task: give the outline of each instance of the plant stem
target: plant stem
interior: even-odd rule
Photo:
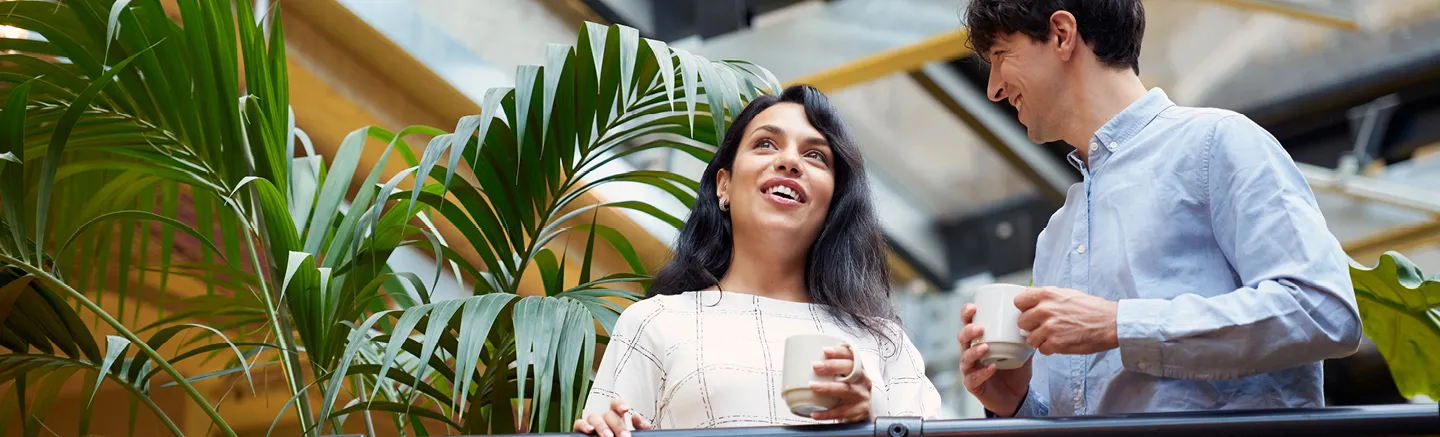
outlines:
[[[166,360],[156,351],[118,321],[79,292],[43,270],[22,262],[12,257],[0,254],[0,261],[13,265],[35,276],[53,287],[64,291],[83,305],[137,347],[175,380],[176,384],[184,390],[225,434],[232,437],[237,435],[201,394]]]
[[[282,309],[272,299],[267,282],[261,275],[265,272],[260,264],[253,238],[246,238],[246,246],[261,289],[260,293],[280,347],[281,361],[292,395],[296,396],[297,414],[301,428],[307,430],[311,429],[311,414],[308,396],[304,395],[301,367],[297,349],[289,336],[293,331],[288,317],[281,317],[279,313]],[[236,213],[252,232],[257,231],[253,226],[249,226],[249,220],[240,209],[236,207]]]

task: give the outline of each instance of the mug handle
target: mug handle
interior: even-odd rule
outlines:
[[[854,352],[854,348],[847,342],[844,347],[851,350],[853,367],[848,374],[838,378],[837,381],[849,384],[858,381],[860,377],[864,374],[863,366],[859,356]]]

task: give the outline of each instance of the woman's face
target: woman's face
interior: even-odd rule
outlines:
[[[794,244],[798,252],[805,253],[817,237],[826,217],[835,186],[834,154],[823,135],[809,124],[803,106],[794,103],[782,102],[767,108],[750,121],[738,146],[731,171],[720,170],[717,176],[717,195],[729,202],[732,225],[736,239],[755,238],[770,244]]]

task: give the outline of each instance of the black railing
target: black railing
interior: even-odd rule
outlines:
[[[1289,436],[1304,437],[1440,436],[1440,407],[1435,404],[1401,404],[1395,405],[1273,410],[1132,414],[1134,415],[1049,418],[947,420],[921,420],[914,418],[880,418],[873,423],[811,426],[695,429],[635,432],[635,437],[968,437],[991,436],[1020,437],[1067,437],[1090,436],[1117,437],[1142,436],[1181,437],[1211,437]],[[527,437],[575,437],[579,434],[523,434]]]

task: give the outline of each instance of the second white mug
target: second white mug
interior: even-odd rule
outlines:
[[[979,287],[975,292],[973,300],[978,309],[972,322],[984,328],[984,334],[971,345],[973,346],[983,343],[988,344],[989,351],[980,361],[980,366],[996,365],[997,369],[1009,370],[1021,367],[1030,358],[1034,350],[1026,341],[1028,333],[1019,328],[1018,322],[1021,312],[1014,304],[1014,298],[1026,289],[1026,287],[1012,284],[990,284]]]

